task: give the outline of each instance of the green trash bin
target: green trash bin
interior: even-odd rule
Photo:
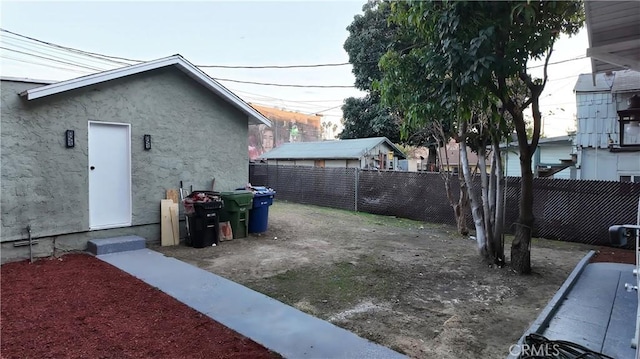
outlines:
[[[234,239],[241,238],[246,238],[248,235],[249,211],[251,209],[253,198],[253,194],[251,191],[243,190],[238,190],[230,192],[222,192],[221,196],[224,202],[224,207],[220,214],[220,222],[230,222]]]

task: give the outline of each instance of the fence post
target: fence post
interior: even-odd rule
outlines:
[[[359,182],[359,173],[360,169],[356,167],[355,172],[355,186],[354,205],[355,211],[358,212],[358,199],[359,197],[358,192],[359,186],[358,188]]]

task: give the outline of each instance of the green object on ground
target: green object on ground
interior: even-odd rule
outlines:
[[[235,190],[237,191],[226,192],[222,192],[221,195],[224,202],[224,208],[220,212],[220,222],[230,221],[234,239],[239,238],[244,238],[248,236],[249,209],[251,208],[253,198],[253,194],[251,191],[243,190]]]

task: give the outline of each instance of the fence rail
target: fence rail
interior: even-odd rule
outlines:
[[[275,166],[259,164],[251,164],[249,172],[251,184],[270,186],[277,191],[277,198],[288,201],[399,217],[434,223],[455,225],[455,217],[447,199],[443,179],[439,173],[397,172],[373,171],[348,168],[328,168],[293,166]],[[608,245],[608,229],[610,225],[635,223],[640,192],[640,183],[554,179],[539,178],[534,180],[534,221],[533,233],[535,237],[598,245]],[[507,200],[505,222],[507,231],[511,233],[517,220],[520,186],[520,177],[507,177],[505,187]],[[457,197],[459,189],[456,176],[451,181],[453,195]],[[472,228],[471,212],[468,212],[468,225]],[[478,189],[479,185],[474,183],[474,188]]]

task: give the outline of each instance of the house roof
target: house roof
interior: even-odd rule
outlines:
[[[608,92],[610,91],[614,93],[627,92],[631,92],[640,90],[640,72],[629,70],[618,71],[607,74],[601,73],[595,74],[595,85],[593,80],[594,78],[592,74],[580,74],[574,88],[574,92]]]
[[[634,92],[640,90],[640,72],[629,70],[620,72],[616,72],[613,85],[611,90],[615,93],[626,92]]]
[[[48,84],[52,84],[56,82],[56,81],[47,80],[43,80],[26,78],[21,78],[4,76],[0,76],[0,81],[20,82],[25,83],[44,84],[42,85]]]
[[[560,136],[544,138],[540,138],[538,142],[538,146],[545,147],[543,146],[564,145],[572,145],[572,137],[567,135],[565,136]],[[500,144],[500,148],[504,148],[508,147],[509,148],[518,147],[518,142],[515,141],[508,144],[508,146],[504,144]]]
[[[368,138],[330,141],[308,142],[285,143],[262,155],[261,158],[266,159],[358,159],[380,144],[385,143],[393,149],[395,155],[402,158],[406,157],[403,152],[385,137],[376,137],[374,138]]]
[[[587,51],[587,56],[591,57],[592,67],[592,73],[597,73],[615,70],[630,69],[640,71],[640,25],[640,2],[636,1],[584,1],[587,29],[589,37],[589,47]]]
[[[32,100],[92,85],[141,73],[166,67],[173,66],[186,74],[200,84],[222,98],[249,117],[251,123],[271,126],[271,121],[264,116],[232,92],[223,86],[180,55],[175,55],[168,57],[93,74],[51,84],[27,90],[20,94],[28,100]]]

